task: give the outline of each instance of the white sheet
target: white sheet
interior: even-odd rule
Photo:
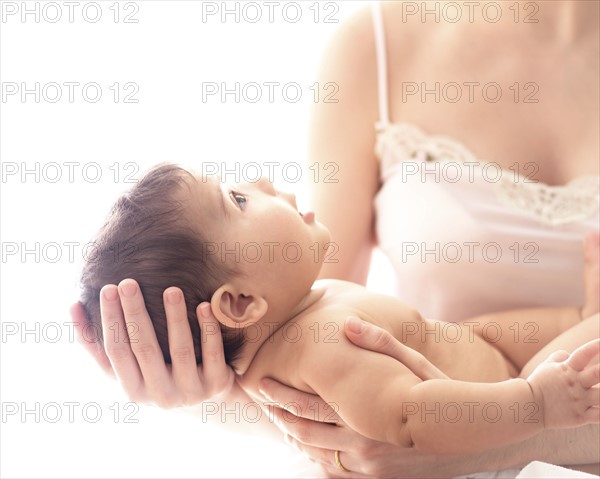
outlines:
[[[599,478],[600,476],[553,465],[538,461],[534,461],[521,470],[520,474],[517,477],[517,479],[564,479],[587,478]]]
[[[580,479],[578,478],[596,479],[600,478],[599,476],[570,469],[538,461],[533,461],[522,469],[508,469],[499,471],[485,472],[461,476],[454,479]]]

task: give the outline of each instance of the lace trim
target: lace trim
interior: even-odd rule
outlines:
[[[427,135],[417,127],[402,123],[393,124],[377,124],[377,132],[376,153],[382,164],[382,172],[388,166],[386,162],[396,163],[410,160],[429,163],[458,163],[480,173],[492,166],[500,173],[498,181],[494,183],[494,189],[497,199],[505,205],[517,210],[538,221],[554,226],[586,219],[599,209],[600,197],[600,177],[596,175],[581,176],[572,180],[565,185],[551,186],[541,182],[533,181],[517,172],[500,168],[497,164],[478,160],[472,152],[460,143],[441,135]]]

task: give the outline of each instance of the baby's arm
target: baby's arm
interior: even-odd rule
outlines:
[[[514,443],[535,435],[546,427],[573,427],[590,422],[598,422],[591,413],[582,415],[574,414],[575,409],[599,404],[598,388],[590,390],[588,385],[598,371],[588,368],[580,372],[576,369],[585,361],[576,358],[574,363],[565,365],[567,373],[559,366],[546,364],[541,372],[532,375],[530,384],[526,379],[514,379],[498,383],[474,383],[446,380],[422,381],[401,364],[388,357],[354,347],[341,332],[329,343],[308,343],[299,363],[300,373],[307,385],[334,407],[342,419],[358,432],[373,439],[431,452],[448,453],[475,452]],[[569,383],[574,377],[582,385],[569,390],[555,385],[560,381]],[[573,353],[573,357],[589,357],[594,346],[588,346],[582,354],[581,349]],[[578,401],[566,400],[558,395],[577,393]],[[555,422],[556,409],[560,412],[561,422]],[[598,350],[598,340],[595,345],[595,355]],[[545,411],[552,411],[550,418]]]

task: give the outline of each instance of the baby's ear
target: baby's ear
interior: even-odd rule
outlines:
[[[243,328],[255,323],[266,315],[268,308],[268,303],[263,297],[243,294],[232,284],[228,283],[220,287],[213,295],[211,299],[211,306],[214,316],[225,326],[232,328]]]

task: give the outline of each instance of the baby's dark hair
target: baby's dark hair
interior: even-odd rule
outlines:
[[[94,247],[83,267],[80,281],[82,290],[81,301],[95,331],[102,332],[100,311],[99,294],[102,287],[107,284],[117,284],[125,278],[135,279],[139,284],[165,360],[169,364],[171,360],[168,344],[166,315],[163,303],[163,291],[169,287],[177,285],[183,292],[194,343],[196,362],[201,363],[200,329],[195,308],[203,301],[209,301],[216,289],[236,273],[215,255],[206,254],[206,236],[200,224],[195,224],[183,204],[183,198],[196,178],[188,170],[173,164],[161,164],[147,171],[135,186],[117,200],[93,242]],[[243,331],[221,326],[226,361],[231,364],[239,354],[243,341]]]

